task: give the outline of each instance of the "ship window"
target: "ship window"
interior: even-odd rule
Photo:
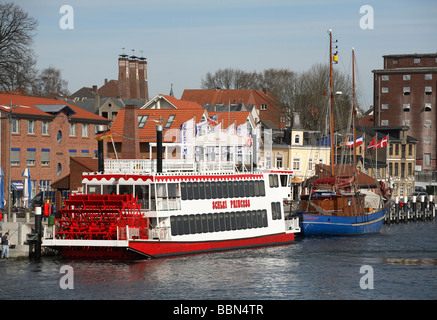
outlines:
[[[187,183],[185,182],[181,182],[181,196],[182,200],[187,200],[187,185],[186,187]]]
[[[255,195],[255,183],[252,179],[250,182],[249,180],[249,191],[250,189],[249,195],[250,197],[254,197]]]
[[[224,216],[224,220],[225,230],[229,231],[230,229],[231,231],[230,219],[229,212],[226,212],[222,215]]]
[[[219,214],[220,227],[220,231],[225,231],[225,224],[224,213],[219,213],[218,216]]]
[[[230,219],[230,226],[231,230],[236,230],[237,228],[236,220],[236,216],[235,212],[231,212],[229,215]]]
[[[177,217],[175,216],[171,216],[170,219],[171,231],[171,235],[173,236],[178,235],[178,230],[177,226],[178,228]]]
[[[256,196],[265,196],[265,187],[264,180],[259,180],[257,184],[258,184],[259,190],[259,194]]]
[[[190,215],[188,216],[190,227],[190,234],[192,234],[196,233],[196,226],[195,215]]]
[[[217,197],[217,189],[216,184],[215,182],[211,182],[210,184],[211,190],[211,199],[216,199]]]
[[[190,234],[190,222],[188,217],[190,216],[187,215],[183,215],[182,217],[183,233],[184,234]]]
[[[222,181],[222,194],[223,198],[228,198],[228,185],[227,181]]]
[[[250,197],[250,190],[249,181],[244,181],[244,183],[245,197]]]
[[[87,185],[87,194],[101,194],[101,186],[99,185]],[[113,192],[111,193],[103,193],[106,194],[115,194],[116,192],[115,185],[104,185],[104,192],[106,186],[108,190],[109,188],[107,187],[113,187],[111,188]]]
[[[213,214],[213,219],[214,231],[216,232],[220,231],[220,223],[218,214]]]
[[[119,193],[120,195],[129,194],[133,194],[133,185],[119,185]]]
[[[197,182],[193,182],[192,185],[193,199],[197,200],[198,198],[199,200],[199,189],[198,184]]]
[[[191,182],[188,182],[186,186],[187,188],[186,187],[187,198],[188,200],[192,200],[193,199],[193,195],[192,184]]]
[[[208,231],[210,232],[214,232],[215,228],[214,227],[214,222],[213,215],[214,214],[210,213],[207,215],[208,225]]]
[[[281,187],[286,187],[287,185],[287,181],[288,175],[280,175]]]
[[[202,214],[201,217],[202,228],[202,232],[207,233],[205,232],[209,232],[208,221],[207,214]]]
[[[206,182],[204,183],[205,191],[205,198],[207,199],[211,199],[211,191],[210,182]]]
[[[217,183],[216,181],[217,193],[217,198],[220,198],[218,199],[222,198],[222,183],[218,181]]]
[[[245,193],[244,182],[242,181],[238,181],[239,191],[240,192],[239,196],[241,197],[245,197]]]
[[[144,209],[149,210],[149,185],[135,185],[135,195],[138,199],[138,203],[142,204],[141,205],[141,209]]]
[[[233,189],[234,197],[240,197],[239,187],[238,185],[238,181],[234,181],[232,182],[233,186]]]
[[[271,202],[272,215],[272,219],[275,220],[281,219],[281,210],[280,203],[278,202],[273,202],[272,204]]]
[[[205,199],[205,189],[204,184],[206,183],[202,182],[199,182],[199,198],[201,199]]]
[[[269,177],[269,184],[270,188],[274,188],[279,186],[278,178],[277,174],[270,174]]]
[[[177,216],[176,218],[177,224],[176,222],[177,226],[177,235],[183,235],[184,233],[184,226],[182,216]]]
[[[195,217],[196,233],[202,233],[203,231],[202,225],[201,216],[200,214],[196,214]]]
[[[263,226],[263,227],[267,227],[268,225],[267,212],[266,210],[262,210]]]

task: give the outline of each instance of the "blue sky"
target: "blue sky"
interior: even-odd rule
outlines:
[[[201,80],[206,73],[229,67],[250,71],[261,71],[268,68],[287,68],[297,72],[306,70],[316,63],[324,63],[328,61],[329,40],[327,30],[332,28],[334,38],[339,40],[339,64],[335,67],[346,73],[351,72],[351,47],[355,48],[357,63],[357,87],[361,92],[361,101],[365,110],[373,102],[372,70],[382,68],[382,56],[388,54],[419,53],[437,52],[437,2],[433,0],[400,1],[310,0],[223,0],[219,1],[203,0],[108,0],[104,1],[78,0],[17,0],[13,1],[38,20],[39,24],[34,43],[39,69],[53,66],[62,70],[62,75],[69,83],[69,91],[74,92],[84,86],[103,85],[105,79],[118,79],[117,59],[123,48],[130,55],[133,48],[138,56],[141,50],[148,61],[149,92],[151,97],[160,93],[168,94],[173,83],[176,98],[180,98],[184,89],[200,88]],[[74,30],[62,30],[58,23],[64,14],[59,12],[62,5],[70,5],[74,11]],[[360,29],[360,20],[364,15],[359,12],[362,5],[371,5],[374,15],[374,29]]]

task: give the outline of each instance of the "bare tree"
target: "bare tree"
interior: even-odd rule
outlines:
[[[34,95],[48,96],[54,93],[59,93],[68,95],[69,93],[67,86],[68,86],[68,82],[62,78],[61,70],[57,69],[52,66],[44,69],[39,73],[33,85],[32,91]]]
[[[20,88],[27,90],[30,88],[33,81],[35,79],[36,71],[34,67],[36,62],[33,51],[31,47],[35,33],[36,33],[37,21],[26,13],[18,6],[12,3],[0,4],[0,71],[0,89],[5,90],[16,90]]]

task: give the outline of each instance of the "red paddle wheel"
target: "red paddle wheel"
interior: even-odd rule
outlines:
[[[148,239],[149,221],[140,210],[140,204],[137,203],[137,199],[131,195],[71,195],[69,200],[65,200],[65,208],[60,210],[62,216],[56,221],[59,228],[56,234],[57,239],[86,240],[126,240],[127,236],[127,225],[129,228],[129,237],[139,239]]]

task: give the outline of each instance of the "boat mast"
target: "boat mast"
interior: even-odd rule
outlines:
[[[333,85],[333,65],[332,44],[332,31],[333,30],[329,29],[330,45],[330,52],[329,57],[330,65],[330,133],[331,155],[331,164],[332,176],[335,177],[335,172],[334,151],[334,131],[333,102],[334,98]],[[335,191],[335,185],[334,183],[333,188]]]
[[[356,118],[357,112],[356,105],[355,84],[355,76],[354,65],[355,63],[354,48],[352,48],[352,76],[353,82],[352,80],[353,86],[353,160],[354,168],[353,166],[354,178],[354,188],[355,194],[357,191],[357,185],[356,181],[357,175],[357,161],[356,156],[357,158],[356,145]]]

